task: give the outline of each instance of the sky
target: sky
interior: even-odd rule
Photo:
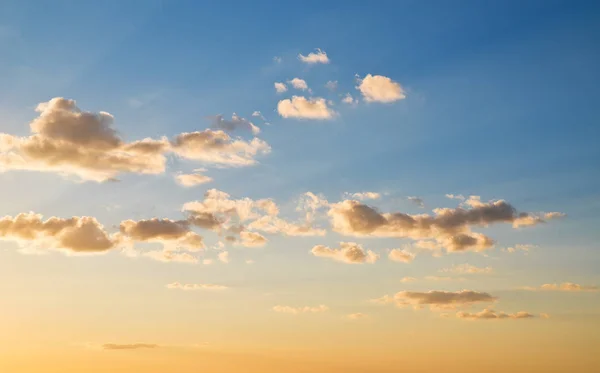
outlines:
[[[592,1],[337,1],[269,2],[156,0],[56,1],[8,0],[0,3],[0,369],[17,373],[250,372],[529,372],[600,371],[600,320],[600,171],[600,105],[600,5]]]

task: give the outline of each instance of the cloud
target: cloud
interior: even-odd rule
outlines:
[[[406,97],[403,89],[400,84],[385,76],[368,74],[363,79],[359,79],[359,84],[356,88],[360,91],[364,99],[368,102],[377,102],[388,103],[403,99]]]
[[[490,267],[482,267],[484,268],[474,266],[467,264],[463,264],[459,265],[456,265],[451,268],[446,268],[439,271],[442,272],[446,272],[464,274],[488,274],[493,272],[493,269]]]
[[[513,206],[502,200],[486,202],[481,202],[475,207],[453,209],[449,208],[438,208],[433,210],[434,215],[423,214],[415,215],[406,214],[401,212],[391,213],[381,213],[374,208],[355,200],[345,200],[338,203],[332,204],[328,213],[334,231],[349,236],[363,236],[408,238],[419,241],[426,240],[435,240],[438,245],[445,247],[448,252],[481,251],[491,248],[494,243],[492,239],[480,233],[470,231],[471,226],[486,226],[497,223],[512,223],[530,215],[529,213],[517,213]]]
[[[209,290],[214,291],[225,290],[229,288],[227,286],[212,284],[182,284],[178,282],[174,282],[165,286],[169,289],[173,289],[189,291],[194,290]]]
[[[295,314],[293,315],[304,313],[319,313],[324,312],[329,310],[329,306],[321,305],[314,307],[307,306],[301,307],[295,307],[278,305],[273,307],[273,311],[282,313]]]
[[[263,216],[248,224],[247,229],[256,230],[271,234],[281,234],[285,236],[323,236],[326,234],[326,230],[313,227],[310,222],[299,224],[289,222],[281,218],[274,216]]]
[[[156,250],[145,252],[142,255],[157,261],[168,263],[171,262],[177,263],[198,264],[198,258],[191,254],[186,252],[180,252],[172,250],[167,249],[165,250]]]
[[[458,278],[453,277],[441,276],[425,276],[425,278],[423,279],[430,281],[465,281],[465,278],[458,277]]]
[[[190,174],[180,174],[175,176],[175,180],[181,185],[185,187],[191,187],[207,183],[213,180],[211,177],[199,173],[206,170],[204,169],[200,169],[194,171],[198,171]]]
[[[410,196],[406,199],[413,203],[417,206],[421,208],[424,208],[425,206],[423,199],[420,198],[415,196]]]
[[[576,283],[568,282],[557,284],[549,284],[551,283],[541,285],[539,288],[533,287],[523,287],[522,290],[529,290],[534,291],[538,290],[545,291],[554,291],[577,292],[582,292],[587,291],[592,292],[599,291],[600,287],[596,286],[586,285],[581,285]]]
[[[381,198],[381,194],[376,192],[358,192],[356,193],[345,193],[345,195],[351,198],[357,199],[360,200],[372,200],[379,199]]]
[[[15,217],[7,216],[0,218],[0,239],[16,241],[25,249],[31,248],[37,250],[47,249],[60,250],[69,253],[100,253],[115,248],[118,243],[117,237],[111,236],[95,218],[86,216],[67,218],[51,217],[43,221],[42,215],[31,212],[19,214]]]
[[[274,62],[276,63],[280,63],[282,62],[282,58],[278,56],[274,56],[273,59]]]
[[[464,199],[466,198],[462,195],[446,194],[445,196],[450,199],[466,200]]]
[[[413,277],[404,277],[399,281],[403,283],[408,283],[417,281],[417,279]]]
[[[390,251],[389,255],[389,259],[396,262],[409,263],[413,261],[416,255],[406,250],[400,249],[394,249]]]
[[[226,251],[224,251],[218,254],[218,258],[221,262],[225,263],[229,263],[229,253]]]
[[[342,102],[346,104],[353,105],[357,105],[358,103],[358,99],[353,98],[353,97],[350,93],[346,93],[346,95],[342,98]]]
[[[30,123],[31,137],[18,137],[7,134],[0,134],[0,171],[15,170],[24,170],[59,173],[65,175],[74,175],[83,180],[104,181],[114,179],[119,173],[159,174],[164,172],[166,160],[163,153],[169,149],[168,141],[164,138],[159,140],[145,139],[128,143],[121,139],[113,127],[114,117],[106,112],[95,113],[82,111],[77,107],[75,101],[58,97],[38,105],[36,110],[40,115]]]
[[[120,223],[119,229],[122,236],[135,242],[156,242],[161,244],[167,249],[182,248],[191,251],[197,251],[204,248],[203,238],[199,235],[191,230],[191,223],[187,220],[176,220],[152,218],[152,219],[136,221],[132,220],[126,220]]]
[[[274,85],[276,92],[280,94],[285,92],[288,90],[286,85],[283,83],[279,82],[275,82]]]
[[[183,158],[200,161],[211,164],[226,166],[246,166],[256,164],[255,156],[264,155],[270,153],[271,147],[263,140],[255,138],[248,142],[239,138],[235,139],[230,137],[228,134],[221,130],[215,131],[209,129],[199,132],[183,133],[175,137],[172,143],[172,151]]]
[[[353,321],[360,320],[362,320],[370,318],[369,315],[362,313],[353,313],[351,314],[345,315],[345,319]]]
[[[325,85],[326,88],[331,91],[335,91],[337,89],[338,85],[338,81],[328,81]]]
[[[247,247],[260,247],[264,246],[267,242],[267,239],[259,233],[246,231],[242,231],[240,234],[241,241],[241,245]]]
[[[152,349],[157,348],[160,346],[156,344],[137,343],[129,344],[121,344],[107,343],[109,344],[104,344],[102,345],[102,349],[107,350],[124,350],[147,349]]]
[[[232,132],[238,129],[245,129],[251,131],[255,135],[260,134],[260,128],[256,126],[250,121],[237,115],[233,112],[231,120],[227,120],[221,115],[216,115],[212,120],[212,128],[216,129],[220,129],[228,132]]]
[[[450,309],[455,309],[460,307],[469,306],[478,303],[490,303],[495,302],[497,298],[487,293],[468,290],[456,291],[458,292],[438,291],[418,292],[404,291],[398,292],[392,297],[387,295],[381,298],[373,300],[373,302],[381,304],[395,303],[398,307],[411,306],[418,309],[428,306],[433,310]]]
[[[259,111],[254,111],[252,114],[253,117],[257,117],[264,121],[267,119],[262,115],[263,114]]]
[[[312,52],[305,56],[301,54],[298,55],[298,58],[303,62],[309,64],[316,64],[320,63],[322,64],[326,64],[330,63],[330,61],[326,53],[320,49],[316,49],[316,53]]]
[[[511,319],[529,319],[537,317],[530,313],[523,311],[511,314],[503,312],[497,312],[493,310],[489,309],[484,309],[483,311],[475,313],[463,312],[457,312],[456,317],[464,319],[475,320],[488,320]]]
[[[312,254],[318,257],[329,258],[341,262],[350,264],[371,263],[371,264],[375,262],[379,259],[379,255],[370,250],[364,250],[361,245],[351,242],[340,242],[340,249],[333,249],[323,245],[314,246],[311,251]]]
[[[532,249],[537,247],[536,245],[526,244],[517,244],[512,247],[509,247],[504,250],[505,251],[509,253],[514,253],[518,251],[528,252],[529,251]]]
[[[327,101],[323,98],[310,98],[308,99],[302,96],[292,96],[292,98],[279,101],[277,108],[278,112],[282,117],[287,118],[312,119],[316,119],[320,120],[331,119],[336,115],[336,112],[327,106]]]
[[[308,90],[308,86],[305,80],[298,78],[293,78],[293,79],[288,82],[296,89],[303,90]]]

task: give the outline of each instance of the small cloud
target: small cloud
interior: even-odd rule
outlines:
[[[465,198],[463,195],[462,195],[446,194],[445,196],[450,199],[454,199],[463,200],[464,202]]]
[[[374,263],[379,259],[379,255],[370,250],[364,250],[361,245],[353,242],[341,242],[339,250],[322,245],[313,246],[311,252],[314,256],[332,259],[341,262],[351,264]]]
[[[319,313],[328,311],[330,308],[324,305],[320,305],[315,307],[306,306],[302,307],[295,307],[278,305],[273,307],[273,311],[281,313],[285,313],[297,315],[303,313]]]
[[[274,62],[278,64],[282,62],[282,58],[278,56],[274,56],[273,59]]]
[[[363,79],[359,79],[359,84],[356,88],[361,92],[365,101],[370,102],[390,103],[399,100],[403,99],[406,97],[403,89],[400,84],[385,76],[368,74]]]
[[[175,289],[188,291],[197,290],[224,290],[229,288],[227,286],[212,284],[182,284],[178,282],[174,282],[165,286],[169,289]]]
[[[221,262],[225,263],[229,263],[229,253],[226,251],[224,251],[218,254],[218,258]]]
[[[152,349],[157,348],[160,346],[156,344],[137,343],[129,344],[120,344],[108,343],[102,345],[102,349],[107,350],[125,350],[148,349]]]
[[[394,249],[390,251],[388,258],[391,260],[396,262],[409,263],[413,261],[416,255],[406,250],[400,249]]]
[[[343,317],[348,320],[354,321],[358,320],[362,320],[370,318],[369,315],[362,313],[354,313],[346,315]]]
[[[458,312],[456,315],[457,317],[462,319],[477,320],[489,320],[512,319],[529,319],[537,317],[530,313],[524,311],[518,312],[512,314],[503,312],[497,312],[493,310],[489,309],[484,309],[483,311],[476,313],[462,312]],[[545,313],[541,315],[546,315]]]
[[[458,278],[453,277],[441,276],[427,276],[426,275],[425,280],[432,281],[465,281],[465,278],[458,277]]]
[[[446,272],[462,274],[488,274],[493,272],[493,269],[490,267],[478,267],[467,264],[462,264],[460,265],[456,265],[451,268],[446,268],[439,271],[442,272]]]
[[[274,85],[276,92],[280,94],[285,92],[288,90],[286,85],[283,83],[279,82],[275,82]]]
[[[312,52],[305,56],[301,54],[298,55],[298,58],[303,62],[309,64],[316,64],[320,63],[322,64],[326,64],[330,63],[330,61],[326,53],[320,49],[316,49],[316,53]]]
[[[328,81],[325,85],[326,88],[331,91],[335,91],[337,89],[338,85],[338,81]]]
[[[247,259],[245,263],[248,264],[253,264],[256,262],[253,260],[249,259],[248,261]]]
[[[568,282],[558,284],[554,283],[555,284],[549,284],[551,283],[541,285],[539,288],[533,287],[522,287],[521,290],[538,291],[553,291],[576,292],[592,292],[599,291],[600,289],[598,286],[586,285],[581,285],[576,283]]]
[[[327,101],[323,98],[310,98],[308,99],[302,96],[294,96],[290,99],[286,99],[279,101],[277,108],[278,112],[282,117],[287,118],[310,119],[315,119],[319,120],[332,119],[336,114],[336,112],[327,106]]]
[[[305,80],[298,78],[293,78],[292,80],[288,81],[295,89],[302,90],[308,90],[308,86]]]
[[[205,169],[200,169],[198,170],[194,171],[199,171],[191,174],[180,174],[175,176],[176,182],[185,187],[191,187],[207,183],[213,180],[211,177],[199,173]]]
[[[413,277],[403,277],[400,281],[400,282],[405,283],[409,283],[417,281],[417,279]]]
[[[353,198],[359,200],[374,200],[379,199],[381,198],[381,194],[376,192],[358,192],[356,193],[345,193],[345,196],[349,198]]]
[[[342,98],[342,102],[346,104],[353,105],[357,105],[358,103],[358,99],[353,98],[353,97],[350,93],[346,93],[346,95]]]
[[[517,244],[513,246],[502,250],[509,253],[513,253],[521,251],[526,253],[533,249],[537,247],[536,245],[526,244]]]
[[[424,208],[425,206],[423,199],[420,198],[415,196],[411,196],[407,197],[407,201],[408,200],[420,208]]]

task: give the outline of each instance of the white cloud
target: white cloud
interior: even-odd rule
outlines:
[[[350,93],[346,93],[346,95],[342,98],[342,102],[346,104],[355,105],[359,104],[358,103],[358,99],[353,98],[353,97]]]
[[[374,263],[379,259],[379,255],[370,250],[364,250],[361,245],[351,242],[340,242],[340,249],[333,249],[323,245],[314,246],[311,251],[312,254],[319,257],[329,258],[341,262],[351,264],[370,263]]]
[[[308,99],[302,96],[292,96],[292,98],[279,101],[277,108],[278,112],[282,117],[287,118],[312,119],[317,119],[321,120],[326,119],[332,119],[336,114],[336,112],[327,106],[327,101],[323,98],[310,98]]]
[[[289,81],[289,82],[295,89],[302,90],[308,90],[308,86],[305,80],[301,79],[296,77]]]
[[[275,82],[274,85],[275,89],[277,93],[283,93],[287,91],[288,90],[286,85],[283,83],[279,82]]]
[[[466,198],[462,195],[446,194],[445,196],[450,199],[466,200],[464,199]]]
[[[379,199],[381,198],[381,194],[376,192],[358,192],[356,193],[345,193],[345,196],[359,200],[374,200]]]
[[[330,63],[330,61],[326,53],[320,49],[316,49],[316,53],[312,52],[305,56],[301,54],[298,55],[298,58],[303,62],[309,64],[316,64],[320,63],[322,64],[326,64]]]
[[[364,78],[359,80],[359,85],[356,87],[361,93],[366,102],[377,102],[388,103],[403,99],[406,97],[403,89],[400,84],[385,76],[368,74]]]
[[[199,173],[206,170],[204,169],[198,169],[196,173],[188,174],[180,174],[175,176],[176,181],[181,185],[185,187],[191,187],[207,183],[213,180],[211,177]]]

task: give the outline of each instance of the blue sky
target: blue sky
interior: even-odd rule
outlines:
[[[201,276],[263,292],[274,282],[285,300],[283,283],[292,291],[304,291],[313,304],[345,284],[353,284],[362,298],[394,292],[402,276],[422,277],[454,264],[492,265],[499,274],[478,283],[503,292],[518,286],[569,281],[594,284],[600,282],[599,227],[600,191],[600,110],[598,88],[600,81],[600,3],[590,1],[456,1],[305,2],[139,1],[66,2],[7,1],[0,4],[0,125],[3,133],[24,136],[29,133],[28,123],[36,117],[35,106],[54,97],[74,98],[81,110],[111,112],[120,135],[128,141],[202,130],[210,125],[210,116],[236,113],[257,123],[272,151],[250,167],[207,169],[212,183],[184,189],[172,180],[176,172],[190,172],[199,165],[181,158],[169,157],[166,172],[159,175],[121,175],[119,183],[74,182],[54,173],[11,171],[0,173],[0,200],[5,216],[33,210],[48,216],[94,216],[112,230],[123,219],[180,218],[183,203],[200,199],[208,188],[223,190],[235,198],[274,198],[288,216],[294,216],[295,199],[305,191],[320,193],[333,202],[341,200],[345,192],[375,191],[387,195],[374,204],[385,212],[429,213],[436,207],[456,207],[457,201],[446,199],[445,194],[480,195],[483,201],[505,199],[523,212],[561,211],[568,217],[539,227],[515,231],[502,225],[481,229],[498,241],[494,251],[485,256],[478,253],[420,257],[399,272],[397,262],[358,268],[318,260],[308,254],[311,246],[349,240],[338,233],[302,238],[272,237],[266,249],[231,250],[233,272],[208,267]],[[161,284],[175,277],[193,282],[197,271],[191,267],[149,262],[131,264],[117,254],[91,261],[53,256],[42,261],[5,249],[7,278],[33,267],[41,280],[66,270],[65,278],[92,281],[110,268],[116,285],[133,273],[142,286]],[[275,93],[273,82],[286,82],[295,77],[305,79],[315,95],[333,101],[338,115],[331,120],[300,120],[284,118],[276,112],[278,101],[300,92]],[[341,97],[347,92],[360,99],[356,76],[383,75],[402,85],[407,98],[391,103],[342,104]],[[382,253],[411,240],[358,238],[351,239]],[[308,65],[296,58],[318,48],[328,53],[331,63]],[[529,255],[503,253],[502,249],[519,244],[537,245]],[[570,310],[553,302],[532,300],[538,309],[551,304],[563,313]],[[425,211],[405,199],[415,195],[425,200]],[[66,260],[80,260],[82,271],[70,272]],[[598,310],[597,301],[587,299],[580,307]],[[335,93],[324,87],[328,80],[339,82]],[[251,116],[258,109],[270,124]],[[318,292],[322,280],[329,281],[325,292]],[[244,265],[246,259],[256,260],[256,267]],[[60,296],[68,299],[68,285]],[[422,291],[432,284],[417,284]],[[21,279],[33,287],[36,281]]]

